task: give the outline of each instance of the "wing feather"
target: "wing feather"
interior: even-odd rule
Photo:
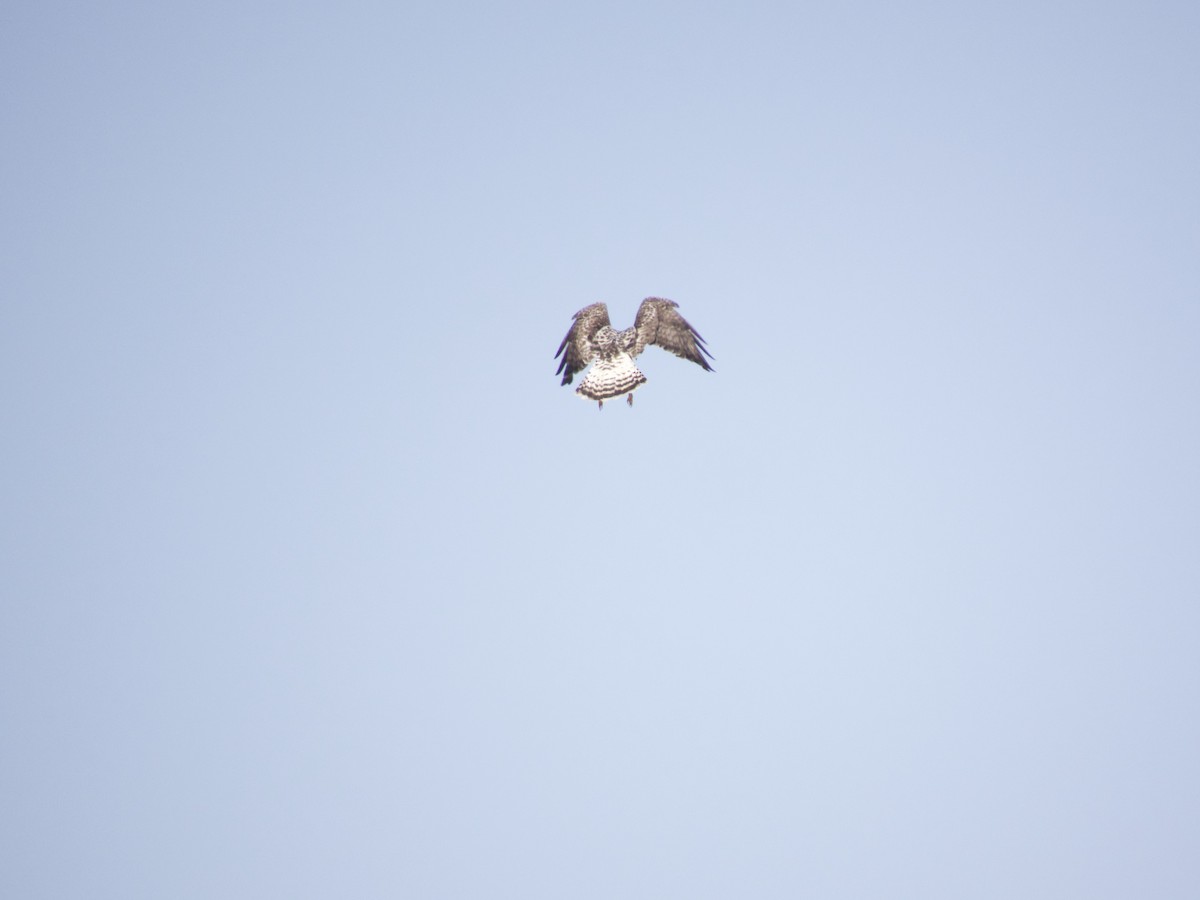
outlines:
[[[587,367],[594,357],[596,350],[593,338],[597,331],[604,326],[610,326],[609,316],[606,303],[594,303],[575,313],[573,324],[564,337],[554,358],[563,357],[555,374],[563,374],[562,386],[571,383],[575,374]]]
[[[707,371],[713,371],[707,360],[713,358],[700,334],[677,312],[678,303],[667,299],[651,297],[644,300],[639,308],[635,322],[636,342],[633,355],[638,357],[648,345],[657,345],[677,356],[695,363]]]

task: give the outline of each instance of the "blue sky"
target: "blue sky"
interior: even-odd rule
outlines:
[[[2,25],[0,440],[0,892],[11,897],[1193,897],[1200,883],[1200,424],[1200,13],[1192,3],[1006,4],[9,4]],[[651,348],[636,406],[584,404],[559,385],[552,356],[576,309],[602,299],[623,327],[647,294],[675,298],[717,357],[712,375]]]

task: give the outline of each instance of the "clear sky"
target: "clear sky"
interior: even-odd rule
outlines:
[[[0,19],[0,895],[15,898],[1192,898],[1200,891],[1200,9],[1186,2],[784,3],[207,3],[6,3]],[[713,374],[651,348],[635,406],[586,404],[557,383],[553,354],[576,309],[602,299],[623,327],[647,294],[674,298],[716,355]]]

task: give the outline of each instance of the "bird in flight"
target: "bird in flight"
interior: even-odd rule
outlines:
[[[657,345],[677,356],[700,365],[705,371],[713,371],[707,360],[712,358],[701,336],[677,311],[678,304],[670,300],[652,297],[644,300],[640,306],[633,327],[620,331],[612,329],[606,304],[594,303],[576,313],[571,327],[558,348],[555,358],[562,357],[556,374],[563,374],[562,385],[570,384],[575,374],[592,365],[575,392],[585,399],[596,400],[602,410],[604,401],[626,393],[629,406],[633,403],[633,391],[647,380],[634,361],[648,345]]]

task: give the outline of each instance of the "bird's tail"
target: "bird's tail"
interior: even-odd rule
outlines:
[[[645,375],[638,369],[632,357],[626,353],[620,353],[609,359],[596,359],[585,377],[576,389],[576,393],[586,399],[602,401],[630,393],[647,380]]]

